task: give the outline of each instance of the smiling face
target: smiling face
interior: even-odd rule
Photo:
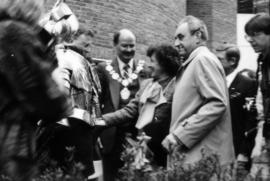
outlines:
[[[147,65],[151,73],[151,77],[155,79],[156,80],[163,76],[165,74],[166,74],[164,70],[159,63],[156,57],[155,52],[150,58],[148,62],[147,61]]]
[[[198,36],[197,38],[196,34],[191,34],[188,24],[189,23],[183,23],[178,26],[176,31],[175,34],[175,46],[177,49],[180,55],[186,58],[190,55],[190,54],[198,45]]]
[[[127,31],[123,31],[122,33],[121,31],[118,42],[115,46],[116,51],[117,55],[124,63],[128,63],[134,56],[135,55],[136,43],[136,39],[135,37],[131,32]]]

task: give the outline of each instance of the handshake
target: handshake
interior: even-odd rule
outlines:
[[[108,126],[105,120],[101,118],[97,118],[94,122],[95,127],[96,126],[100,126],[103,127],[104,126]]]

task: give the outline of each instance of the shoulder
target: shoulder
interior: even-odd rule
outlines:
[[[246,86],[244,87],[256,87],[257,85],[256,74],[255,72],[251,70],[246,69],[241,71],[237,74],[236,79],[238,79],[238,83],[239,82],[242,84]]]
[[[249,69],[243,69],[245,70],[241,70],[238,74],[240,76],[244,79],[252,81],[256,81],[256,75],[255,71],[253,71]]]
[[[108,64],[108,62],[111,62],[109,64],[113,65],[112,64],[116,61],[114,60],[108,60],[108,61],[104,61],[97,63],[96,68],[99,72],[105,72],[106,71],[106,67]]]
[[[97,63],[97,68],[101,68],[105,69],[106,65],[107,65],[105,61],[103,62],[101,62]]]
[[[203,67],[203,65],[207,66],[209,64],[221,66],[221,64],[217,57],[207,48],[203,51],[200,51],[200,52],[197,56],[196,58],[198,63],[202,65]]]
[[[205,47],[206,48],[202,50],[204,51],[200,51],[194,59],[193,63],[196,69],[197,69],[196,72],[199,72],[209,74],[214,72],[223,74],[225,76],[224,70],[221,63],[218,59],[209,49]]]
[[[61,48],[56,48],[56,55],[58,62],[59,67],[65,68],[74,69],[77,67],[85,66],[84,65],[84,61],[86,61],[83,56],[82,56],[76,52],[72,50],[60,47]]]

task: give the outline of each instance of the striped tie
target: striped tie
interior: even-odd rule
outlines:
[[[123,68],[123,77],[124,79],[128,79],[129,77],[129,69],[130,67],[127,63]]]

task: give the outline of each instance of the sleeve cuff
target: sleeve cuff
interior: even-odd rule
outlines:
[[[173,136],[177,142],[177,144],[181,147],[187,148],[183,143],[176,135],[172,133]]]

